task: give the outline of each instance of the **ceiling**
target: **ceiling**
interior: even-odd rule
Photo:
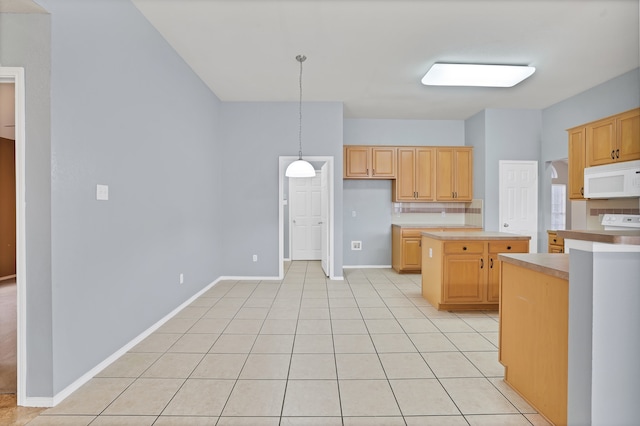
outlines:
[[[486,108],[525,108],[542,109],[640,66],[639,0],[132,0],[134,4],[222,101],[297,101],[299,96],[297,53],[308,57],[303,66],[303,101],[343,101],[345,118],[465,119]],[[419,80],[434,62],[478,63],[531,65],[537,69],[534,75],[513,88],[426,87]],[[29,0],[0,0],[0,4],[7,2],[33,3]]]

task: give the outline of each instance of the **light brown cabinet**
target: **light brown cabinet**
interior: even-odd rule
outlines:
[[[556,231],[547,230],[548,236],[548,253],[564,253],[564,238],[558,236]]]
[[[498,253],[525,253],[529,251],[529,237],[505,234],[478,232],[476,237],[451,233],[452,238],[448,240],[445,235],[438,239],[423,235],[422,244],[422,296],[439,310],[449,310],[498,309],[499,301],[499,270]]]
[[[397,176],[395,181],[392,186],[392,201],[396,202],[427,201],[435,201],[435,148],[429,147],[400,147],[397,151]]]
[[[422,227],[408,228],[397,225],[392,225],[392,268],[399,273],[420,273],[422,266],[422,239],[421,232],[451,231],[451,232],[460,230],[460,228],[454,227],[447,228],[439,227]],[[464,228],[468,231],[479,231],[483,228]]]
[[[473,152],[471,147],[439,147],[436,151],[436,201],[471,201],[473,197]]]
[[[569,286],[568,277],[561,277],[554,273],[521,264],[501,260],[501,285],[499,345],[499,360],[505,367],[505,381],[531,404],[538,412],[555,425],[567,425],[569,342]],[[552,256],[556,262],[564,260],[562,256]],[[566,267],[562,268],[568,271],[568,260],[564,259]]]
[[[584,179],[585,157],[585,134],[586,130],[584,126],[579,127],[568,130],[569,139],[568,146],[568,172],[569,176],[568,183],[569,198],[576,200],[584,199]]]
[[[640,159],[640,109],[635,109],[617,115],[593,122],[586,125],[586,167]]]
[[[343,178],[348,179],[396,179],[396,147],[374,146],[344,146],[344,159]]]

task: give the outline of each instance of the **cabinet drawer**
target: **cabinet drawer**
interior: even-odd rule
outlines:
[[[484,242],[467,242],[461,241],[459,242],[448,242],[444,243],[444,252],[447,254],[466,254],[470,253],[477,254],[482,254],[484,251]]]
[[[489,241],[489,253],[507,253],[511,252],[516,253],[525,253],[529,251],[529,245],[528,241]]]
[[[551,233],[549,233],[548,236],[548,244],[555,245],[564,245],[564,238],[557,236],[557,234]]]
[[[402,229],[402,237],[405,238],[421,238],[421,233],[423,232],[430,231],[426,229]]]

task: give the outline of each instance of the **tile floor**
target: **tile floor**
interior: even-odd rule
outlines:
[[[346,269],[344,281],[330,281],[323,276],[318,262],[290,262],[283,281],[226,281],[218,283],[167,323],[54,408],[45,411],[28,425],[322,425],[545,425],[549,424],[503,382],[497,351],[498,325],[497,312],[453,313],[436,311],[420,295],[420,275],[399,275],[389,269]]]

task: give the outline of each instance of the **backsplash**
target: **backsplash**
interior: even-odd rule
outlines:
[[[626,199],[594,200],[586,200],[587,218],[587,229],[594,230],[600,230],[604,229],[601,224],[603,214],[632,214],[636,215],[640,214],[640,199],[636,198],[628,198]]]
[[[471,202],[467,203],[392,203],[392,224],[398,224],[466,225],[483,227],[483,200],[479,199],[475,199]]]

